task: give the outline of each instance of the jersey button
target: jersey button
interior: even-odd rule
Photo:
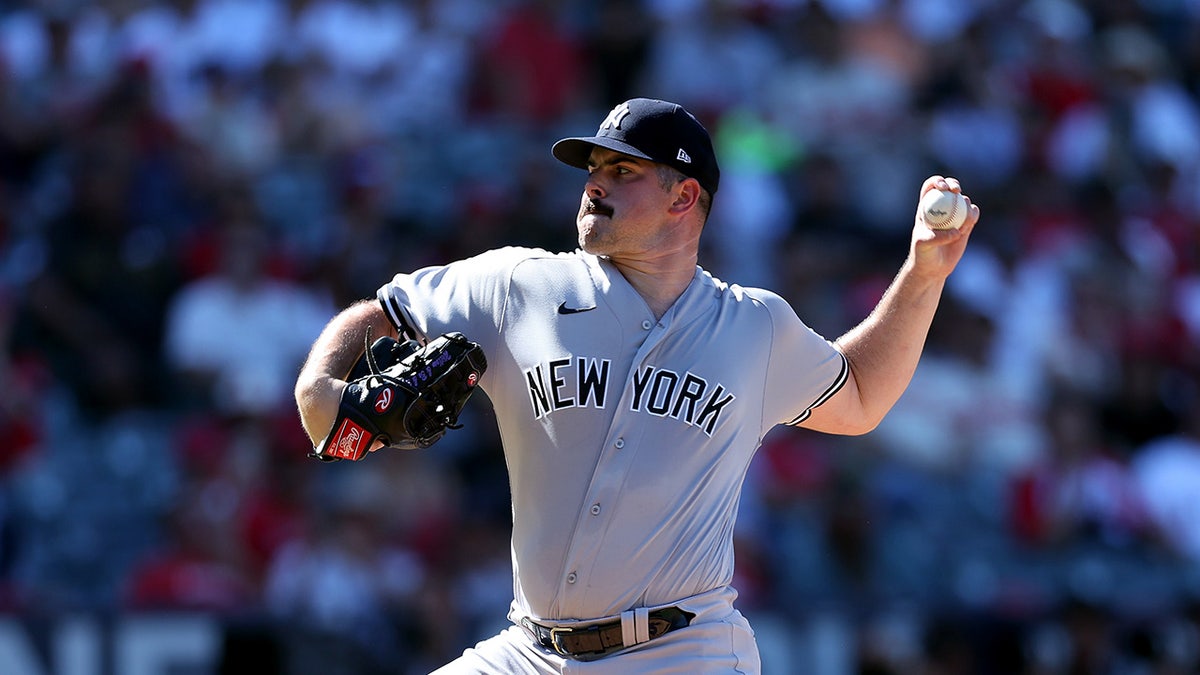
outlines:
[[[654,325],[651,321],[647,320],[644,320],[641,325],[644,330],[650,330],[653,326]]]
[[[624,447],[625,445],[623,438],[619,438],[615,440],[614,445],[615,448],[620,449]]]
[[[602,510],[600,504],[593,504],[590,508],[590,513],[595,516],[600,514]]]
[[[574,584],[577,579],[576,573],[572,572],[567,575],[566,579],[568,584]]]

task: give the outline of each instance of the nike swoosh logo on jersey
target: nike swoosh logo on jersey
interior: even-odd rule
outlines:
[[[579,313],[590,311],[596,309],[596,306],[576,307],[578,308],[567,307],[566,302],[562,302],[557,309],[558,313],[563,315]]]

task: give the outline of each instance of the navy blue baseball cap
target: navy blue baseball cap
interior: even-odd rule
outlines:
[[[655,99],[635,98],[624,102],[613,108],[600,126],[595,136],[566,138],[558,141],[552,146],[552,153],[559,160],[571,166],[586,169],[589,156],[594,147],[598,146],[636,157],[667,165],[696,180],[711,195],[717,192],[720,173],[713,145],[708,132],[696,118],[679,104]]]

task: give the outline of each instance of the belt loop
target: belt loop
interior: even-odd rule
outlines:
[[[634,620],[635,644],[646,642],[650,639],[649,626],[649,616],[650,610],[644,607],[634,609]]]
[[[635,614],[633,610],[622,611],[620,615],[622,642],[625,645],[632,645],[637,643],[635,625]]]

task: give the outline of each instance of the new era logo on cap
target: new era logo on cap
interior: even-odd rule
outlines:
[[[562,162],[578,168],[586,168],[591,151],[597,146],[670,166],[687,176],[695,178],[706,191],[715,195],[719,182],[720,172],[710,136],[701,123],[690,113],[678,104],[655,99],[634,98],[617,105],[610,111],[601,124],[595,136],[567,138],[558,141],[552,148],[553,155]]]

